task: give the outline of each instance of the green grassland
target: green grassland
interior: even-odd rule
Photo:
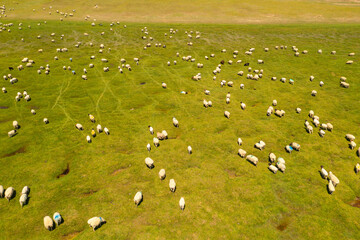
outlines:
[[[129,1],[123,0],[116,1],[112,0],[105,0],[101,1],[91,0],[79,0],[75,1],[67,0],[56,1],[50,0],[16,1],[12,0],[6,0],[2,2],[6,5],[8,9],[14,8],[14,11],[8,11],[8,17],[14,19],[59,19],[60,15],[56,14],[56,10],[65,13],[69,13],[76,10],[73,17],[68,17],[68,19],[83,20],[86,15],[90,15],[92,18],[110,21],[132,22],[195,23],[226,23],[231,24],[262,23],[266,24],[273,23],[312,23],[316,22],[331,23],[360,23],[360,2],[356,0],[247,0],[195,0],[184,0],[180,1],[174,0],[154,0],[150,1],[144,0]]]
[[[108,23],[91,27],[90,22],[60,21],[41,21],[11,19],[14,24],[10,32],[0,32],[0,76],[10,73],[8,66],[17,67],[25,56],[35,60],[35,66],[10,72],[20,80],[14,85],[0,79],[9,92],[0,96],[0,184],[6,187],[13,186],[17,191],[16,197],[8,203],[5,199],[0,199],[0,239],[263,239],[358,239],[360,228],[360,209],[350,205],[360,194],[360,179],[352,170],[358,159],[354,150],[350,150],[344,136],[349,132],[360,138],[359,121],[359,81],[360,25],[228,25],[128,23],[125,29],[122,24],[113,26],[112,32]],[[334,126],[333,132],[327,132],[324,138],[319,138],[316,127],[312,135],[306,133],[303,122],[311,108],[322,122],[331,122]],[[145,145],[153,139],[148,130],[148,125],[154,126],[155,131],[167,130],[170,139],[161,142],[160,147],[148,153]],[[329,195],[326,190],[327,182],[319,176],[320,164],[335,174],[341,181],[333,194]],[[267,168],[269,151],[286,159],[287,172],[272,174]],[[109,128],[111,135],[99,134],[90,145],[84,139],[96,125],[89,121],[88,113],[94,114],[98,123]],[[247,71],[247,67],[235,63],[239,59],[250,64],[251,68],[264,70],[264,77],[256,82],[237,75],[240,70]],[[43,217],[58,211],[66,221],[50,233],[43,227]],[[237,137],[243,140],[243,150],[260,158],[257,168],[238,156]],[[285,117],[266,116],[266,110],[274,98],[278,100],[278,108],[286,111]],[[86,220],[94,216],[106,218],[107,223],[93,233]],[[18,201],[21,190],[26,184],[31,188],[29,204],[22,209]],[[234,59],[233,65],[225,64],[214,82],[212,72],[221,60]],[[29,102],[15,102],[15,94],[26,89],[33,99]],[[301,144],[301,152],[286,153],[283,147],[293,141]],[[154,39],[150,48],[142,49],[149,40],[141,40],[144,25]],[[17,120],[21,126],[18,136],[7,138],[7,132],[12,130],[12,120]],[[132,71],[125,70],[122,75],[117,69],[122,57],[132,66]],[[137,191],[142,191],[145,200],[138,207],[134,206],[133,197]],[[269,80],[273,76],[295,79],[295,85]],[[294,44],[301,50],[307,49],[309,53],[296,58],[290,48]],[[200,31],[202,38],[189,40],[184,31]],[[346,76],[351,86],[347,90],[339,86],[339,76]],[[150,170],[143,164],[147,155],[154,159],[155,168]],[[36,69],[50,64],[51,74],[37,74]],[[257,150],[252,146],[261,139],[267,143],[264,151]],[[173,177],[178,185],[175,193],[170,192],[168,184]],[[234,87],[219,87],[222,79],[234,81]],[[202,105],[203,98],[213,101],[213,107],[205,109]],[[160,182],[158,171],[165,167],[168,176]],[[178,201],[183,196],[186,202],[185,211],[179,210]],[[197,59],[194,63],[182,61],[180,57],[189,55]],[[87,81],[81,80],[82,68],[88,69]],[[180,121],[180,128],[175,128],[171,123],[174,116]],[[82,123],[85,129],[82,133],[74,128],[75,123]],[[257,48],[251,57],[243,53],[251,47]],[[224,100],[227,92],[231,92],[231,103],[227,105]],[[203,73],[200,81],[190,80],[198,72]],[[274,45],[288,45],[287,50],[275,50]],[[169,28],[178,29],[178,33],[169,38]],[[70,173],[57,179],[66,168],[69,163]],[[57,53],[56,48],[68,47],[69,52]],[[225,109],[232,113],[229,120],[223,116]],[[77,74],[61,69],[70,65]],[[98,53],[100,43],[105,45],[104,53]],[[244,112],[240,107],[241,100],[248,106]],[[179,64],[168,67],[166,63],[175,60]],[[236,60],[232,55],[233,50],[240,50]],[[318,91],[316,98],[309,95],[313,89]],[[194,154],[189,155],[186,149],[190,144]],[[158,48],[153,45],[160,42],[167,48]],[[257,65],[257,59],[264,59],[265,65]],[[50,122],[47,126],[41,121],[46,116]],[[134,56],[141,58],[138,66],[133,60]],[[205,64],[203,70],[196,67],[198,62]],[[212,95],[204,96],[204,89],[209,89]],[[357,52],[355,57],[347,57],[348,52]],[[353,65],[344,64],[349,59],[355,60]],[[167,83],[168,89],[160,88],[163,81]],[[302,113],[296,114],[295,107],[301,107]],[[30,114],[31,108],[36,108],[37,115]],[[108,63],[101,63],[101,57],[108,58]],[[111,67],[109,72],[102,72],[105,66]],[[215,58],[203,59],[214,52]],[[313,82],[308,81],[310,75],[316,76]],[[18,29],[19,21],[23,23],[22,31]],[[88,68],[90,62],[96,64],[93,69]],[[188,91],[188,95],[179,94],[181,90]],[[263,47],[270,47],[270,52],[264,52]],[[74,45],[78,42],[83,42],[78,49]],[[187,41],[192,41],[194,46],[187,46]],[[241,83],[245,83],[245,89],[239,89]],[[318,81],[322,81],[326,84],[321,88]],[[228,53],[220,53],[224,47]],[[323,54],[316,53],[321,47]],[[329,54],[336,49],[337,55]]]

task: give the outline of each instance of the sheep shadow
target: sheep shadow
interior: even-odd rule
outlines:
[[[16,191],[14,188],[14,191],[12,195],[8,200],[9,203],[10,201],[10,200],[14,199],[16,196]]]

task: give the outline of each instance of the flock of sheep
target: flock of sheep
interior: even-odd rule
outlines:
[[[321,122],[319,117],[315,115],[314,111],[310,110],[308,115],[312,122],[305,120],[305,128],[308,133],[312,135],[314,128],[319,128],[319,136],[324,138],[326,131],[332,132],[334,128],[331,123]],[[286,169],[285,160],[283,157],[277,157],[274,153],[270,152],[268,170],[275,174],[279,170],[284,173]],[[320,171],[322,177],[328,180],[327,188],[330,194],[334,192],[336,186],[341,182],[330,170],[329,174],[322,165]],[[257,62],[259,69],[254,69],[246,63],[248,73],[246,79],[258,80],[264,77],[264,70],[260,68],[265,63],[262,59],[258,59]],[[43,217],[45,229],[52,230],[55,228],[55,223],[58,227],[63,221],[60,213],[56,212],[52,218],[48,216]],[[285,110],[273,108],[278,104],[277,100],[273,100],[265,113],[269,117],[273,114],[280,118],[285,117]],[[103,132],[108,135],[110,134],[109,129],[98,124],[95,130],[93,127],[90,134],[86,136],[86,140],[89,144],[97,134]],[[246,160],[256,166],[259,162],[259,158],[249,153],[241,147],[238,151],[238,155]],[[5,190],[0,184],[0,198],[6,198],[9,202],[15,195],[15,189],[10,187]],[[168,139],[168,134],[166,130],[162,130],[153,137],[153,143],[155,147],[160,147],[160,141]],[[35,64],[34,60],[25,57],[17,67],[17,70],[22,71],[27,68],[32,69]],[[88,224],[95,230],[107,221],[101,217],[94,217],[88,220]],[[28,203],[28,195],[30,191],[29,187],[25,186],[19,199],[21,207]],[[25,89],[23,92],[17,92],[15,98],[18,103],[23,97],[25,101],[32,101],[30,96]],[[8,133],[9,138],[17,135],[20,128],[18,121],[14,120],[12,128]],[[300,144],[292,142],[284,147],[285,152],[290,153],[294,150],[300,151]],[[4,80],[9,81],[10,86],[14,86],[20,80],[9,73],[3,76]],[[119,73],[123,73],[123,68],[132,71],[131,66],[123,57],[118,68]],[[223,59],[215,68],[212,72],[213,76],[213,80],[217,80],[217,76],[221,71],[225,62]],[[135,195],[133,200],[136,206],[140,205],[143,200],[143,193],[139,190]],[[356,149],[355,137],[348,133],[345,138],[350,141],[349,148]],[[195,58],[191,56],[184,56],[180,58],[180,53],[176,53],[176,57],[182,60],[186,62],[196,62]],[[263,151],[267,145],[264,141],[260,140],[254,144],[254,148]],[[227,87],[231,88],[236,86],[233,81],[228,81],[222,80],[219,87]],[[46,67],[40,66],[36,73],[40,74],[44,71],[46,75],[50,74],[50,63]],[[148,157],[144,159],[146,166],[150,169],[154,169],[154,160]],[[153,41],[153,37],[148,37],[149,33],[146,27],[140,30],[144,33],[141,39]],[[169,188],[171,192],[176,192],[176,183],[174,179],[169,179]],[[350,86],[345,77],[341,77],[340,82],[340,86],[346,88]],[[212,101],[204,99],[202,103],[205,108],[214,107]],[[165,169],[161,169],[158,174],[160,180],[164,180],[166,177]],[[185,200],[182,196],[179,201],[179,206],[181,210],[185,210]],[[13,24],[2,24],[1,31],[8,30],[9,32]],[[85,67],[82,71],[81,79],[86,81],[88,71]],[[231,104],[231,95],[229,91],[225,98],[225,104]],[[190,78],[195,81],[201,81],[201,72]],[[300,56],[300,51],[295,45],[292,48],[296,57]],[[56,53],[69,52],[69,48],[57,48]],[[70,70],[75,76],[76,72],[71,66],[63,66],[63,70]],[[73,16],[73,13],[68,14],[56,10],[57,13],[64,17]],[[179,63],[175,60],[167,61],[167,66],[176,65]],[[174,116],[172,122],[175,127],[180,127],[179,122]],[[185,33],[189,39],[193,39],[194,31],[186,32]],[[75,127],[80,131],[84,130],[82,124],[76,122]],[[255,52],[255,48],[251,48],[243,54],[251,55]],[[235,60],[238,56],[240,51],[234,50],[232,56]],[[140,57],[134,57],[133,59],[136,65],[140,65]],[[92,123],[96,123],[94,115],[88,114],[89,118]],[[178,30],[170,29],[170,38],[179,31]],[[103,53],[104,44],[99,44],[99,54]],[[240,106],[241,110],[246,110],[246,104],[241,101]],[[360,165],[358,162],[355,167],[355,173],[360,172]],[[166,44],[156,43],[156,47],[166,48]],[[210,98],[211,92],[205,88],[204,94]],[[275,50],[282,49],[287,49],[287,46],[275,46]],[[200,62],[196,64],[196,68],[203,68],[204,64]],[[240,147],[243,144],[242,138],[238,138],[237,142]],[[225,111],[224,116],[229,119],[230,115],[230,111]],[[148,126],[151,135],[155,134],[153,127]],[[200,32],[195,32],[195,38],[199,39],[201,36]],[[311,90],[311,96],[316,97],[318,92]],[[150,41],[143,47],[146,49],[152,46]],[[162,82],[161,87],[167,90],[167,83]],[[88,65],[90,70],[96,66],[92,62]],[[103,72],[110,72],[109,66],[103,68]],[[193,150],[191,146],[188,146],[187,150],[190,155]],[[287,78],[280,78],[281,83],[287,83]],[[151,144],[147,143],[147,151],[151,152]],[[3,86],[2,91],[6,95],[9,91]],[[101,62],[106,63],[110,62],[105,58],[101,58]],[[236,75],[244,76],[244,71],[239,71]],[[77,42],[76,49],[85,43]],[[243,90],[246,86],[242,83],[238,87]],[[48,125],[49,120],[44,117],[43,122]],[[299,114],[302,110],[296,107],[295,112]],[[229,59],[226,64],[233,64],[233,60]],[[44,49],[38,49],[39,54],[44,53]],[[276,81],[277,77],[273,76],[269,80]],[[303,50],[301,54],[308,54],[308,50]],[[242,64],[242,60],[237,60],[235,64]],[[36,111],[31,108],[31,114],[35,115]],[[215,58],[215,53],[211,53],[210,58]],[[270,48],[264,48],[264,52],[269,52]],[[227,53],[226,49],[222,49],[220,53]],[[353,60],[349,60],[345,64],[352,64]],[[193,43],[191,41],[186,44],[192,47]],[[56,62],[60,58],[57,56],[53,57]],[[90,56],[91,61],[97,58],[95,56]],[[294,84],[294,80],[290,78],[289,83]],[[210,60],[208,56],[204,56],[204,60]],[[360,157],[360,147],[356,152]],[[56,33],[51,33],[49,36],[54,37]],[[91,16],[86,16],[84,20],[88,20]],[[322,54],[322,50],[318,49],[318,54]],[[314,77],[310,76],[310,81],[314,81]],[[319,85],[323,86],[324,82],[320,81]],[[349,56],[354,56],[356,53],[350,53]],[[90,26],[96,26],[95,21]],[[95,46],[92,42],[88,46]],[[331,54],[336,54],[336,51],[332,51]],[[21,29],[22,24],[19,24],[19,29]],[[36,39],[41,39],[40,34]],[[110,23],[112,27],[116,23]],[[65,35],[61,35],[62,40]],[[110,53],[111,48],[107,49]]]

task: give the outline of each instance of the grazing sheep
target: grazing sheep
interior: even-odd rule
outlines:
[[[353,60],[349,60],[345,63],[348,64],[353,64]]]
[[[300,144],[296,143],[297,142],[292,142],[290,145],[294,150],[299,151],[300,149]]]
[[[279,170],[284,173],[286,169],[286,168],[285,164],[281,162],[277,162],[277,164],[276,165]]]
[[[312,118],[314,117],[314,112],[315,111],[311,110],[309,112],[309,117]]]
[[[282,117],[285,115],[285,111],[283,110],[275,109],[275,115],[281,118]]]
[[[80,124],[78,123],[74,126],[79,130],[83,130],[83,126]]]
[[[335,188],[340,182],[339,180],[330,170],[329,172],[329,176],[328,174],[329,179],[333,182]]]
[[[212,107],[212,101],[208,101],[208,106],[211,107]]]
[[[8,132],[8,137],[12,137],[16,135],[17,133],[17,131],[16,130],[12,130]]]
[[[258,160],[259,159],[255,156],[251,155],[247,155],[246,158],[246,160],[253,164],[253,165],[257,166]]]
[[[96,128],[98,133],[101,133],[103,130],[102,131],[102,127],[99,123]]]
[[[45,216],[43,220],[44,221],[44,225],[47,230],[52,231],[54,228],[54,223],[52,219],[48,216]]]
[[[154,162],[151,158],[147,157],[146,159],[145,157],[145,163],[147,166],[147,167],[151,169],[154,168]]]
[[[44,118],[43,121],[46,125],[47,124],[49,123],[49,120],[46,118]]]
[[[242,102],[241,101],[241,105],[240,105],[243,111],[244,109],[245,111],[246,105],[246,104]]]
[[[88,226],[93,228],[93,232],[94,231],[98,228],[105,223],[106,223],[105,219],[104,219],[101,217],[94,217],[90,219],[86,222],[90,225]]]
[[[322,50],[320,48],[318,51],[319,54],[322,54]]]
[[[262,141],[259,142],[254,145],[254,147],[260,150],[263,150],[265,147],[265,143]]]
[[[267,111],[267,116],[270,116],[273,112],[274,110],[272,106],[269,106],[268,110]]]
[[[208,103],[204,98],[203,103],[203,105],[206,109],[208,107]]]
[[[331,51],[331,54],[334,55],[336,54],[336,51]]]
[[[273,106],[277,106],[277,100],[273,100],[272,104]]]
[[[184,210],[185,206],[185,201],[183,197],[182,196],[179,202],[179,205],[181,210]]]
[[[0,198],[4,198],[4,193],[5,191],[3,186],[1,184],[0,187]]]
[[[349,88],[349,83],[343,82],[342,83],[341,81],[340,86],[344,88]]]
[[[192,147],[190,146],[189,145],[187,149],[189,154],[192,154]]]
[[[358,174],[360,171],[360,164],[358,163],[356,164],[354,169],[356,174]],[[1,194],[1,190],[0,193]],[[1,198],[1,195],[0,196]]]
[[[159,139],[155,137],[153,139],[154,146],[157,147],[159,146]]]
[[[324,168],[322,165],[321,168],[320,173],[322,178],[325,179],[328,177],[328,173]]]
[[[57,226],[59,226],[62,222],[63,220],[60,214],[61,213],[55,212],[53,216],[53,219]]]
[[[324,84],[323,80],[322,82],[321,80],[319,84],[320,86],[321,88]]]
[[[2,90],[3,93],[7,93],[7,91],[5,87],[3,87]]]
[[[326,132],[320,129],[319,134],[320,137],[324,137],[325,133]]]
[[[166,138],[164,134],[159,132],[157,132],[157,138],[160,140],[164,140]]]
[[[225,110],[224,115],[225,117],[229,119],[230,117],[230,112],[226,111]]]
[[[355,56],[355,53],[353,52],[351,53],[349,53],[348,56]]]
[[[320,128],[324,130],[327,130],[327,124],[324,123],[320,125]]]
[[[14,188],[12,187],[8,187],[10,188],[7,188],[5,192],[4,197],[9,201],[14,197],[15,197],[16,192]]]
[[[327,125],[327,130],[332,131],[333,129],[333,125],[330,123],[325,124]]]
[[[177,119],[174,117],[173,118],[173,125],[178,128],[179,127],[179,123]]]
[[[28,195],[30,191],[30,188],[27,186],[25,186],[22,190],[22,194],[24,194]]]
[[[272,77],[271,80],[276,81],[278,79],[276,77]]]
[[[140,191],[136,193],[134,197],[134,202],[137,207],[141,202],[142,202],[143,198],[142,192]]]
[[[346,134],[345,137],[348,141],[354,141],[355,140],[355,136],[354,136],[351,134]]]
[[[275,174],[277,174],[275,173],[279,170],[278,169],[277,167],[273,165],[269,165],[268,169]]]
[[[19,201],[22,208],[23,208],[23,206],[27,204],[28,195],[26,194],[22,194],[20,197]]]
[[[313,81],[314,80],[314,76],[310,76],[310,81]]]
[[[270,153],[269,156],[269,162],[273,163],[274,162],[276,161],[276,155],[274,153]]]
[[[245,150],[241,149],[238,150],[238,155],[243,158],[245,158],[247,152]]]
[[[360,157],[360,146],[359,149],[357,151],[357,156]]]
[[[238,145],[241,146],[242,144],[242,140],[243,139],[239,138],[237,140]]]
[[[312,134],[313,132],[313,127],[309,125],[306,127],[308,133]]]
[[[294,149],[290,146],[288,144],[285,148],[285,150],[289,153],[291,153],[293,150]]]
[[[107,127],[104,127],[104,131],[106,135],[109,135],[110,133]]]
[[[159,172],[159,177],[161,180],[165,179],[166,175],[165,169],[161,169]]]
[[[301,112],[301,108],[296,108],[296,112],[299,113]]]
[[[91,143],[91,138],[88,134],[86,137],[87,142],[90,143]]]
[[[13,122],[13,126],[15,129],[19,129],[20,127],[20,126],[16,120],[14,121]]]
[[[315,97],[317,95],[317,91],[316,90],[312,90],[311,95]]]
[[[171,192],[175,192],[176,188],[176,184],[174,179],[170,179],[169,183],[169,187]]]
[[[226,98],[226,103],[229,104],[230,102],[230,98]]]
[[[244,84],[240,84],[240,89],[244,89]]]
[[[151,150],[151,146],[149,142],[147,145],[147,149],[149,153]]]
[[[87,80],[87,76],[85,75],[83,75],[81,76],[83,80]]]
[[[285,164],[285,160],[281,157],[280,156],[277,160],[277,163],[280,163]]]
[[[349,147],[351,150],[355,149],[356,145],[357,144],[353,141],[350,141]]]
[[[331,194],[335,191],[335,187],[332,181],[333,180],[329,180],[328,186],[328,190],[329,194]]]
[[[153,128],[149,125],[148,127],[151,134],[152,134],[153,136],[154,132]]]

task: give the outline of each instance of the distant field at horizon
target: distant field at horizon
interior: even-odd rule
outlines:
[[[64,0],[60,1],[39,0],[29,1],[6,1],[1,2],[8,8],[14,8],[14,11],[7,11],[8,19],[60,19],[60,15],[56,13],[56,9],[60,12],[69,13],[74,9],[76,10],[73,17],[68,17],[68,19],[77,20],[83,20],[86,15],[90,16],[89,22],[94,20],[101,21],[139,22],[168,23],[217,23],[240,24],[257,24],[261,23],[265,24],[280,23],[360,23],[360,1],[356,0],[319,0],[315,1],[305,0],[271,0],[267,1],[257,0],[245,0],[241,1],[233,0],[200,0],[196,1],[188,0],[179,1],[171,0],[166,1],[158,0],[149,1],[143,0],[127,1],[123,0],[117,1],[112,0],[94,1],[81,0],[77,1]]]

